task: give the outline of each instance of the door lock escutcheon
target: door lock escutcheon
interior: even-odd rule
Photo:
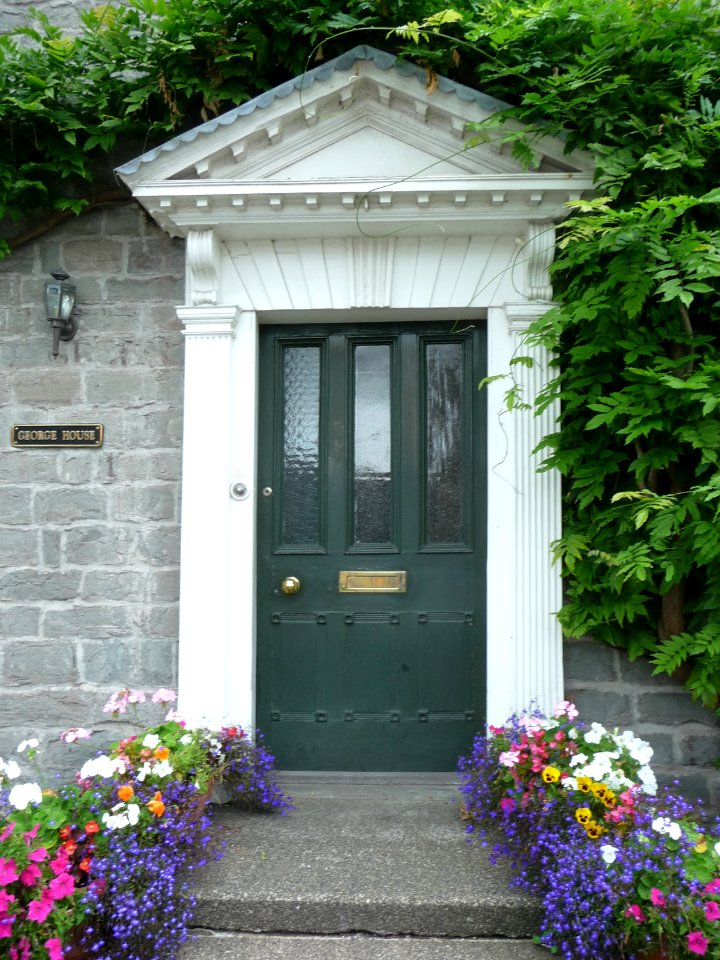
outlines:
[[[301,587],[301,582],[296,576],[286,576],[281,583],[281,589],[283,593],[290,595],[298,593]]]

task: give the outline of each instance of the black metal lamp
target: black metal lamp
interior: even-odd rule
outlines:
[[[46,316],[53,329],[53,356],[57,357],[59,353],[59,340],[69,341],[74,337],[77,327],[72,315],[75,300],[76,288],[74,284],[68,282],[69,276],[63,271],[59,270],[52,273],[53,280],[45,282],[45,294]]]

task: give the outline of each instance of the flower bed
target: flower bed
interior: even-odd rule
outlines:
[[[491,859],[507,858],[514,870],[514,884],[540,897],[543,921],[537,940],[567,960],[660,957],[676,960],[700,956],[720,957],[720,819],[710,824],[682,798],[658,789],[651,765],[652,747],[629,732],[610,732],[597,723],[579,723],[574,705],[564,701],[549,719],[534,709],[513,717],[502,727],[489,726],[487,736],[477,736],[471,755],[460,761],[468,834],[493,845]]]
[[[187,884],[192,870],[204,863],[211,846],[206,802],[213,785],[225,784],[235,802],[248,809],[286,813],[291,805],[273,779],[273,756],[236,726],[216,731],[189,729],[172,709],[162,722],[123,739],[84,763],[74,782],[45,790],[37,780],[24,780],[18,760],[0,761],[0,954],[12,960],[61,960],[72,947],[98,960],[173,960],[186,937],[194,902]],[[146,700],[142,691],[123,690],[113,696],[104,709],[121,717]],[[37,759],[38,740],[22,742],[17,751],[32,764]],[[165,711],[176,698],[172,691],[161,689],[151,699]],[[75,727],[60,736],[69,743],[89,738],[91,732]]]

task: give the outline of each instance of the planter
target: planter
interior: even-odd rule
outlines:
[[[84,931],[84,927],[79,927],[73,929],[70,933],[68,941],[69,946],[65,947],[65,951],[63,955],[63,960],[91,960],[92,955],[89,949],[84,946],[81,942]]]
[[[670,954],[666,946],[662,943],[658,943],[646,948],[637,954],[638,960],[671,960]]]

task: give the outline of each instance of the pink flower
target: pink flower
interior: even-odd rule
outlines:
[[[654,906],[664,906],[666,903],[666,899],[662,891],[657,888],[651,888],[650,897],[651,901]]]
[[[567,716],[569,720],[574,720],[578,715],[578,710],[572,702],[565,700],[556,705],[553,712],[554,717],[557,718],[563,715]]]
[[[40,827],[39,823],[32,828],[24,833],[23,836],[25,842],[29,847],[34,840],[37,834]]]
[[[175,722],[179,724],[183,729],[186,725],[186,722],[178,711],[172,709],[168,711],[165,717],[165,722]]]
[[[0,939],[7,938],[7,939],[11,938],[13,934],[12,930],[12,926],[15,920],[14,916],[13,917],[0,918]]]
[[[135,690],[129,690],[127,698],[128,702],[132,704],[140,704],[145,703],[146,699],[145,695],[143,691]]]
[[[48,952],[49,956],[49,960],[63,960],[63,952],[62,941],[58,938],[52,938],[44,942],[44,945]]]
[[[645,922],[646,918],[641,909],[639,905],[633,903],[625,912],[625,916],[632,918],[638,923]]]
[[[20,881],[24,886],[31,887],[36,885],[37,881],[41,878],[42,874],[38,866],[31,862],[20,874]]]
[[[0,913],[7,913],[9,906],[14,902],[16,898],[12,895],[3,890],[0,890]]]
[[[37,863],[42,862],[48,857],[48,852],[46,848],[40,847],[33,851],[29,854],[28,859],[32,862]]]
[[[4,886],[18,879],[16,865],[13,859],[9,858],[0,858],[0,886]]]
[[[0,834],[0,843],[4,841],[10,837],[15,827],[15,822],[10,822],[3,830]]]
[[[174,703],[177,699],[174,691],[164,688],[159,688],[152,696],[152,702],[156,704],[160,703],[163,704]]]
[[[511,749],[507,751],[501,752],[499,756],[499,763],[509,768],[511,768],[517,764],[520,759],[520,752],[516,749]]]
[[[706,893],[715,894],[720,894],[720,878],[715,878],[707,884],[704,889]]]
[[[72,743],[82,739],[86,739],[92,736],[92,732],[81,727],[72,727],[60,734],[60,740],[66,743]]]
[[[49,886],[49,890],[53,900],[60,899],[69,896],[74,892],[75,886],[73,878],[68,873],[63,873],[51,880]]]
[[[43,923],[46,919],[53,909],[53,902],[52,897],[44,895],[41,899],[31,901],[27,910],[27,916],[29,920],[39,923]]]
[[[720,919],[720,905],[715,901],[710,901],[704,904],[704,910],[706,919],[711,922]]]
[[[502,812],[506,815],[512,812],[516,807],[516,803],[514,799],[509,797],[505,797],[500,801],[500,805]]]
[[[698,955],[703,956],[706,954],[709,943],[709,941],[700,931],[693,931],[687,935],[687,946],[689,951]]]
[[[66,870],[68,862],[68,856],[67,851],[61,848],[58,852],[54,860],[49,862],[49,866],[52,872],[57,876],[63,874]]]

